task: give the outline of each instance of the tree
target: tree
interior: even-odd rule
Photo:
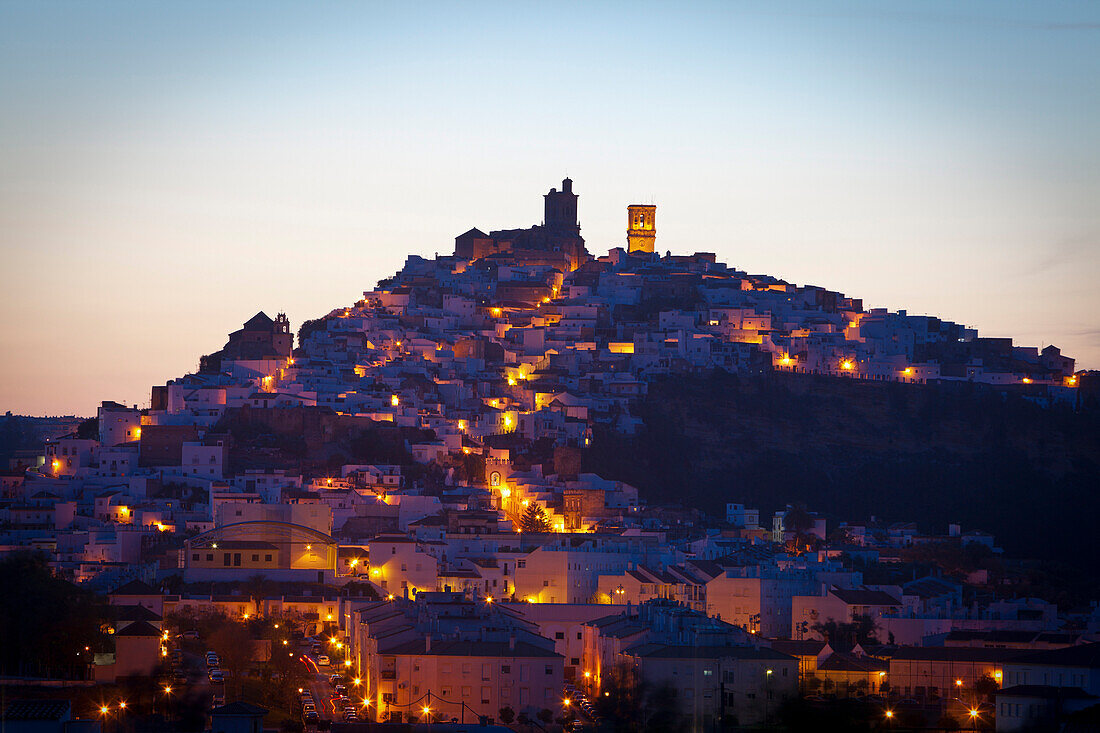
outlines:
[[[876,635],[877,624],[871,615],[857,615],[852,618],[851,622],[839,622],[831,618],[814,624],[810,627],[813,631],[823,636],[836,651],[847,651],[857,644],[864,645],[878,643]]]
[[[545,533],[551,531],[551,525],[542,508],[537,502],[532,502],[528,506],[521,519],[520,525],[523,532],[534,533]]]
[[[538,712],[536,717],[545,724],[549,724],[553,718],[553,713],[550,709],[544,708]]]
[[[231,682],[235,686],[236,694],[240,695],[243,688],[243,679],[251,665],[253,648],[251,636],[246,626],[236,621],[227,619],[222,626],[209,636],[208,641],[210,648],[218,654],[221,665],[229,678],[227,685]]]
[[[6,589],[0,596],[0,673],[15,676],[61,677],[79,680],[87,669],[95,652],[109,650],[109,643],[103,633],[111,624],[101,622],[105,609],[99,607],[92,594],[52,574],[46,556],[41,553],[16,553],[0,561],[0,588]]]
[[[1001,687],[994,678],[987,673],[975,681],[973,688],[975,692],[981,695],[985,698],[991,698]]]
[[[86,440],[90,439],[95,440],[99,438],[99,421],[98,417],[86,419],[79,424],[77,430],[77,438]]]
[[[506,725],[510,725],[515,719],[515,711],[509,706],[505,706],[499,710],[499,719]]]

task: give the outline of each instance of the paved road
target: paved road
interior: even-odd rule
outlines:
[[[340,669],[331,666],[325,667],[319,667],[311,654],[303,652],[300,657],[311,673],[309,688],[314,698],[319,716],[322,720],[343,720],[342,711],[335,705],[338,698],[333,687],[329,682],[329,676]]]

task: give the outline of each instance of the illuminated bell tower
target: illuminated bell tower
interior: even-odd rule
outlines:
[[[655,225],[655,205],[645,205],[635,204],[628,206],[628,228],[627,235],[629,252],[639,251],[649,253],[654,252],[656,232]]]

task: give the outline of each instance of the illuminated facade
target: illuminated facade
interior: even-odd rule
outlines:
[[[181,555],[185,582],[244,580],[258,574],[273,580],[292,580],[325,583],[334,583],[336,571],[337,543],[331,536],[305,526],[283,522],[253,521],[221,526],[186,541]]]

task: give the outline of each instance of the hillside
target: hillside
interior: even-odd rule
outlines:
[[[678,501],[722,516],[728,500],[760,508],[763,517],[789,502],[802,501],[815,510],[846,520],[916,521],[924,530],[945,532],[949,521],[992,532],[1009,555],[1062,561],[1084,567],[1093,556],[1093,522],[1100,513],[1100,413],[1075,413],[1066,408],[1042,408],[1016,395],[964,385],[952,388],[849,380],[787,373],[741,376],[717,372],[709,377],[677,377],[655,381],[639,411],[647,428],[634,438],[599,431],[585,457],[585,469],[637,485],[650,502]]]

